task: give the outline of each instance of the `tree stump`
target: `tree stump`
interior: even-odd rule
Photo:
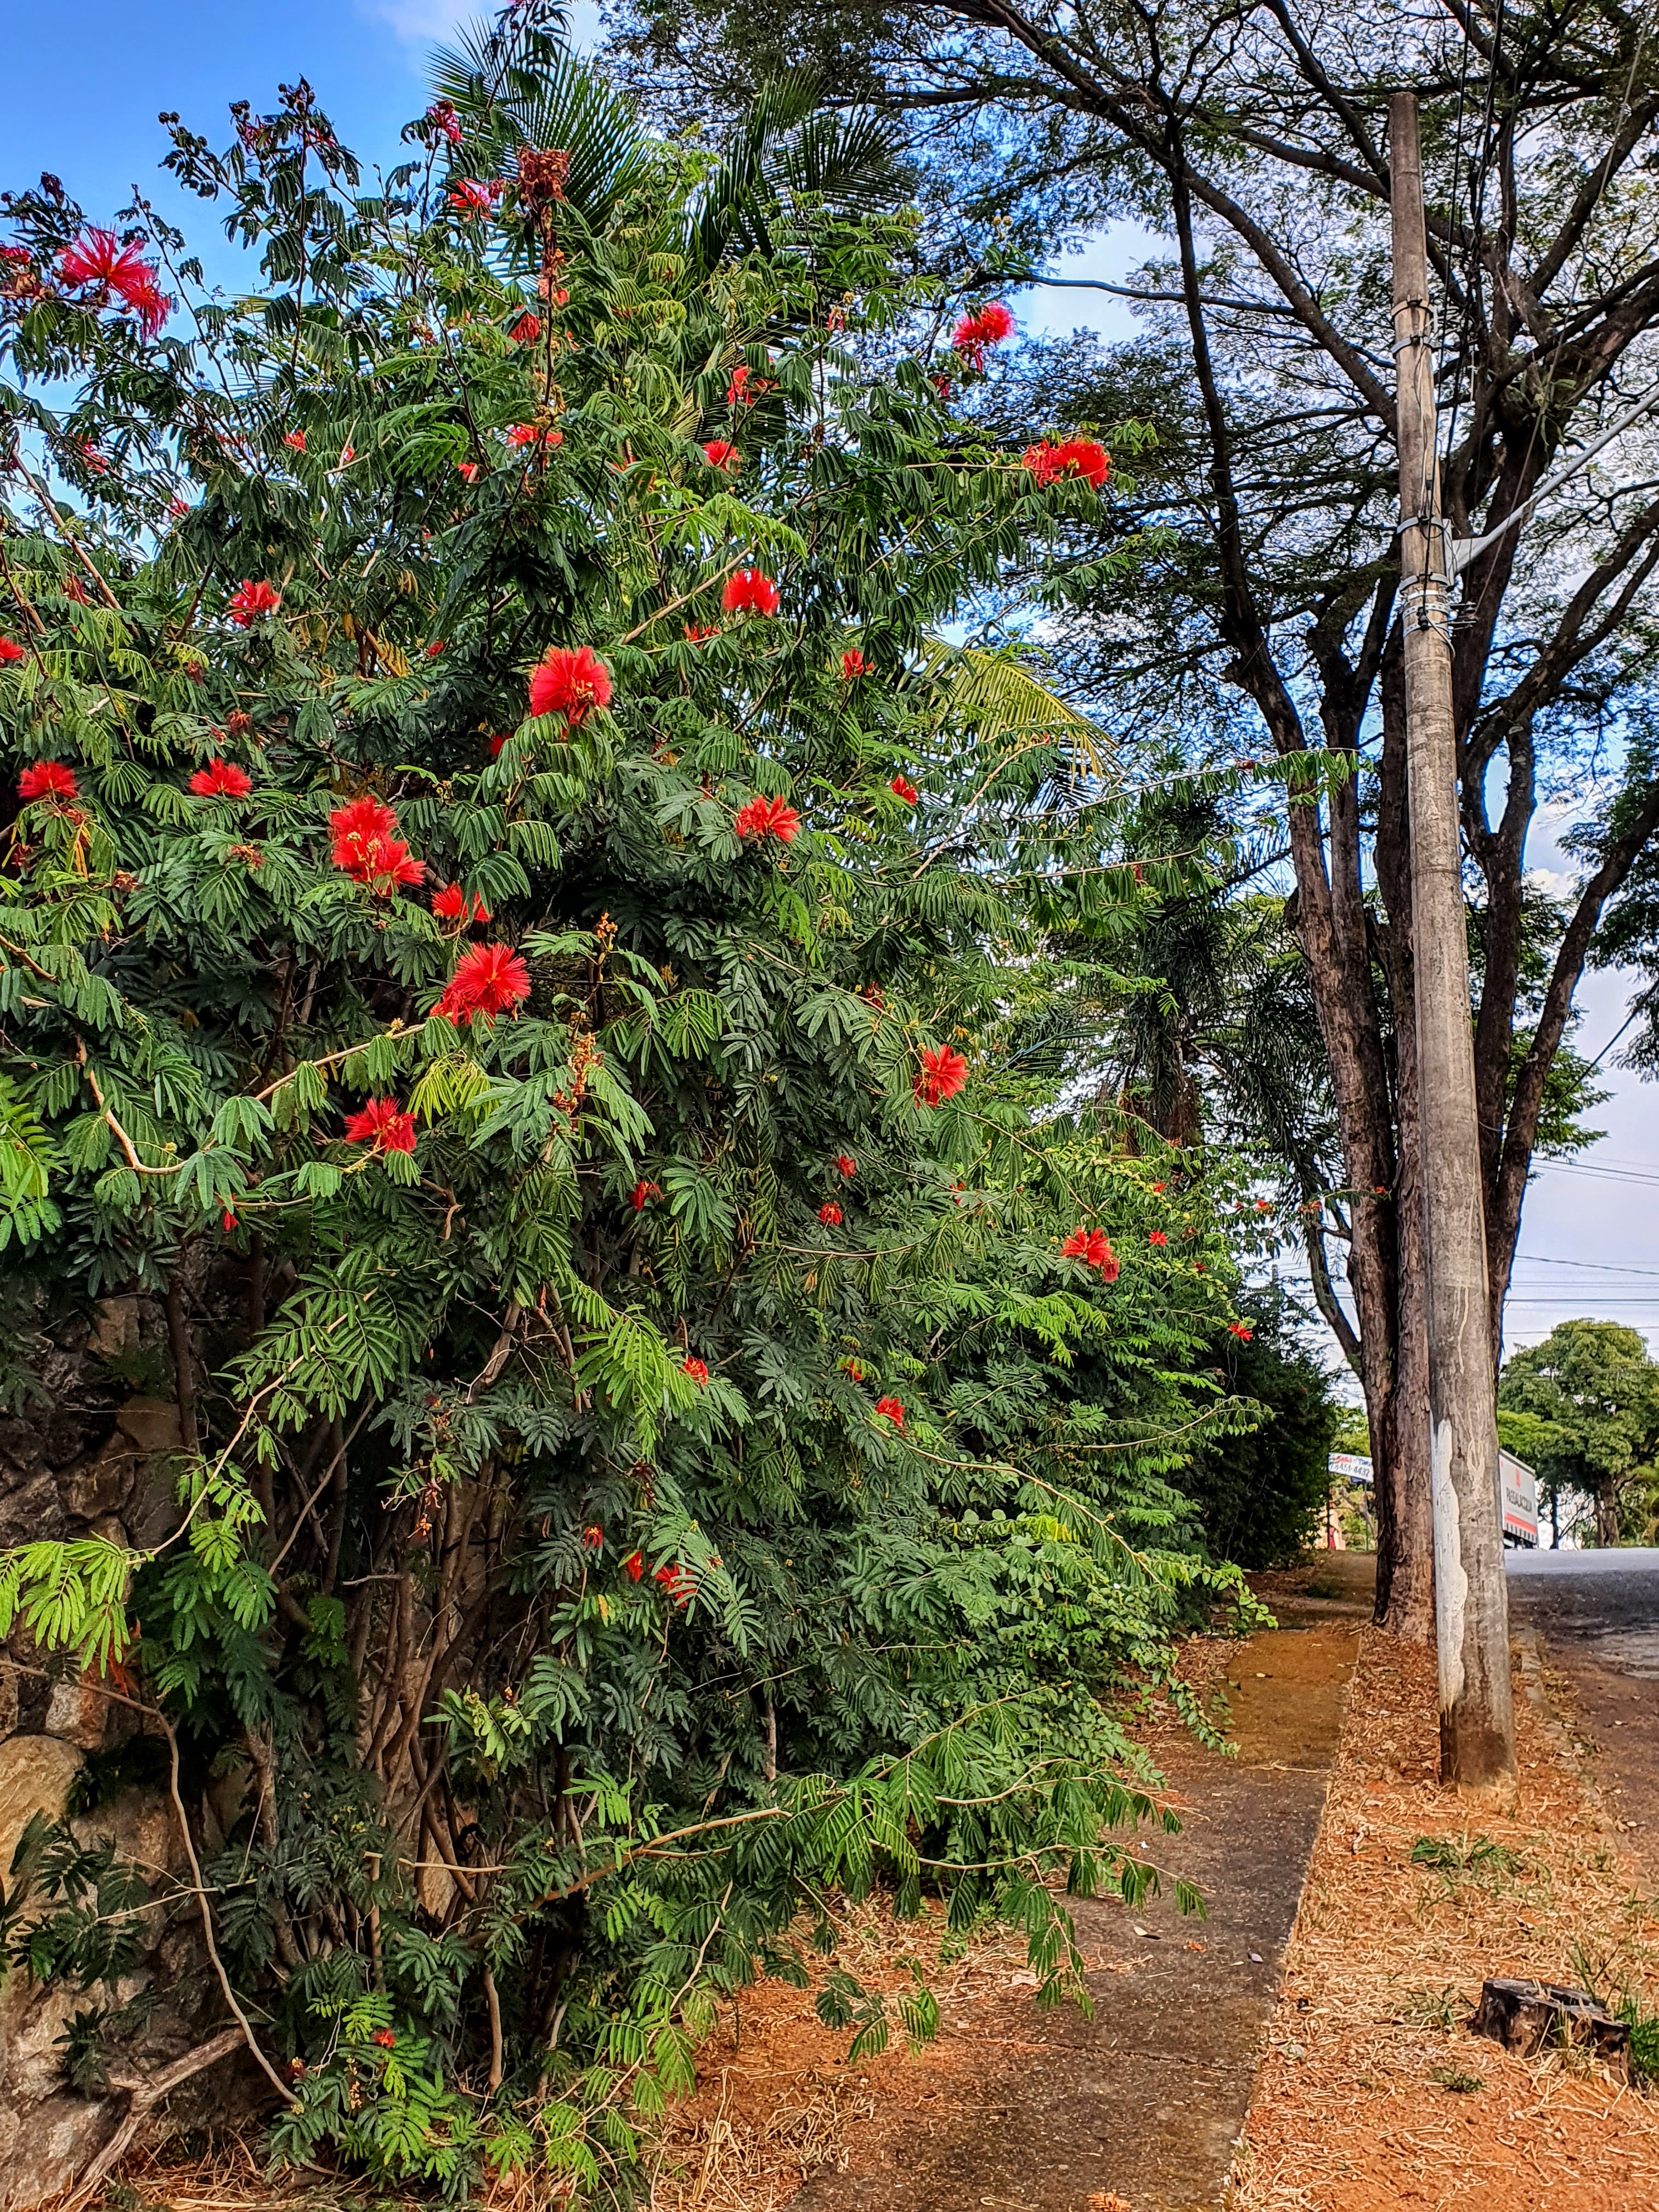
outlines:
[[[1632,2035],[1628,2023],[1613,2018],[1595,1999],[1583,1992],[1534,1981],[1490,1978],[1484,1983],[1479,2008],[1468,2022],[1469,2032],[1493,2039],[1520,2057],[1531,2057],[1547,2045],[1573,2044],[1592,2050],[1596,2056],[1613,2063],[1627,2063]]]

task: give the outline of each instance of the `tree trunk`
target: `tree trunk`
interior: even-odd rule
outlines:
[[[1616,1547],[1620,1540],[1618,1486],[1616,1479],[1609,1477],[1598,1486],[1595,1494],[1595,1530],[1597,1547]]]

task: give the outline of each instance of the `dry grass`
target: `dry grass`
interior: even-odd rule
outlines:
[[[1525,2063],[1462,2028],[1485,1977],[1515,1974],[1584,1986],[1587,1966],[1604,1992],[1628,1985],[1651,2008],[1659,1997],[1659,1913],[1548,1719],[1516,1685],[1522,1800],[1519,1818],[1465,1822],[1435,1779],[1437,1750],[1433,1654],[1365,1632],[1339,1754],[1236,2173],[1232,2203],[1251,2212],[1375,2212],[1377,2206],[1480,2206],[1483,2212],[1648,2212],[1659,2200],[1659,2102],[1577,2053]],[[1412,1863],[1413,1847],[1425,1837],[1451,1846],[1444,1869]],[[1481,1850],[1482,1834],[1504,1856]]]

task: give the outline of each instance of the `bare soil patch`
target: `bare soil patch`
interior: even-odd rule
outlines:
[[[1580,2053],[1522,2061],[1462,2028],[1486,1976],[1515,1976],[1637,1993],[1650,2010],[1659,2001],[1659,1918],[1638,1863],[1628,1856],[1572,1758],[1567,1735],[1516,1682],[1523,1805],[1518,1818],[1471,1823],[1438,1784],[1434,1655],[1366,1630],[1335,1769],[1235,2177],[1238,2212],[1372,2212],[1381,2205],[1482,2206],[1484,2212],[1647,2212],[1659,2199],[1659,2101]]]

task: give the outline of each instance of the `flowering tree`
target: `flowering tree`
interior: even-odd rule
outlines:
[[[1176,1546],[1182,1452],[1247,1413],[1207,1371],[1228,1320],[1225,1254],[1204,1200],[1054,1111],[1024,1052],[1047,998],[1032,927],[1136,891],[1094,867],[1088,803],[1059,805],[1057,763],[1090,738],[1012,663],[934,641],[1056,501],[1101,495],[1094,451],[1022,467],[961,446],[899,281],[907,226],[871,212],[880,152],[857,127],[770,106],[715,171],[641,137],[618,101],[515,10],[410,134],[415,157],[370,195],[303,84],[220,153],[179,126],[172,165],[262,258],[262,288],[234,307],[202,295],[181,242],[146,211],[106,235],[52,187],[14,199],[5,301],[13,464],[0,710],[16,794],[0,887],[6,1266],[37,1327],[88,1293],[135,1292],[165,1316],[179,1426],[177,1508],[144,1537],[105,1526],[0,1559],[0,1626],[107,1667],[171,1743],[182,1808],[228,1744],[251,1787],[198,1883],[221,1984],[285,2100],[276,2143],[463,2187],[480,2161],[547,2160],[586,2191],[613,2184],[718,2000],[763,1969],[798,1974],[796,1916],[876,1881],[1024,1923],[1047,1984],[1082,1988],[1055,1884],[1144,1886],[1121,1833],[1152,1810],[1106,1693],[1128,1667],[1157,1672],[1197,1565]],[[878,2048],[882,2007],[837,1972],[821,2008]],[[1006,325],[981,308],[956,333],[952,374],[977,374]]]

